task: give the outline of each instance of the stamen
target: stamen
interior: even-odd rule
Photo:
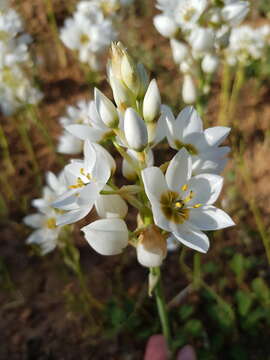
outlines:
[[[56,227],[56,222],[55,218],[51,217],[53,218],[48,218],[45,224],[47,228],[51,229],[55,229],[57,226]]]
[[[196,204],[192,207],[194,208],[198,208],[202,206],[203,205],[199,203],[197,204]]]
[[[184,203],[188,203],[189,201],[193,199],[194,196],[194,192],[192,191],[191,190],[189,194],[183,201]]]
[[[85,186],[85,184],[82,180],[82,179],[78,177],[77,179],[77,183],[75,185],[71,185],[70,184],[69,189],[75,189]]]
[[[184,184],[181,188],[182,191],[186,191],[188,188],[188,184]]]
[[[184,205],[183,201],[180,200],[180,201],[175,202],[175,206],[177,209],[181,209]]]

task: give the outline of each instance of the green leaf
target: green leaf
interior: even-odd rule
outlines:
[[[202,322],[198,319],[190,319],[185,325],[185,331],[190,335],[197,337],[201,335],[203,330],[203,326]]]
[[[266,283],[263,279],[258,277],[259,278],[254,279],[252,282],[251,286],[258,299],[263,303],[269,305],[270,303],[270,290]]]
[[[242,291],[243,290],[238,290],[236,294],[236,297],[238,309],[239,314],[244,317],[245,316],[248,314],[252,305],[253,301],[252,295],[250,293]]]
[[[230,262],[230,266],[232,270],[235,274],[237,278],[237,282],[240,283],[243,281],[245,274],[245,259],[242,254],[238,253],[236,253]]]
[[[179,310],[179,315],[182,320],[185,320],[189,318],[194,312],[194,310],[195,310],[193,305],[192,305],[185,304],[181,306]]]

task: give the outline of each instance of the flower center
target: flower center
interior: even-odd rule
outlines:
[[[69,188],[70,189],[75,189],[80,188],[85,186],[86,184],[82,179],[81,177],[77,177],[77,180],[75,184],[74,185],[70,185]],[[90,173],[85,173],[84,169],[82,167],[80,170],[80,174],[85,177],[89,180],[91,180],[91,176]]]
[[[45,223],[45,226],[50,229],[55,229],[57,228],[56,223],[56,222],[55,218],[51,217],[52,218],[48,218]]]
[[[174,140],[176,141],[174,142],[177,149],[179,150],[184,147],[189,153],[191,155],[198,155],[198,150],[191,144],[186,144],[178,140]]]
[[[188,219],[189,215],[189,211],[185,206],[185,200],[184,200],[180,198],[178,193],[173,191],[168,191],[164,193],[163,193],[160,200],[162,212],[168,220],[173,222],[177,224],[181,224],[183,223]]]
[[[191,189],[186,196],[182,198],[177,192],[169,190],[162,194],[160,200],[161,208],[163,213],[168,220],[177,224],[181,224],[185,222],[189,217],[189,208],[198,208],[203,205],[198,203],[187,207],[188,203],[194,198],[194,193]],[[188,185],[186,184],[181,187],[181,190],[185,192],[188,190]]]
[[[196,9],[192,7],[184,9],[183,14],[183,18],[185,22],[189,22],[192,18],[196,12]]]
[[[85,44],[89,43],[90,39],[88,35],[86,34],[81,34],[80,38],[80,42],[82,45]]]

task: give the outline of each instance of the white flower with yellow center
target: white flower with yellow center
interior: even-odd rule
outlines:
[[[27,244],[35,244],[39,246],[42,256],[53,250],[57,245],[57,241],[59,234],[61,230],[61,227],[56,226],[57,216],[59,215],[57,211],[51,207],[51,202],[55,200],[59,195],[65,191],[66,185],[64,175],[62,171],[57,177],[49,171],[46,175],[46,185],[43,189],[43,194],[42,198],[32,200],[32,206],[36,208],[39,212],[35,214],[27,215],[29,216],[24,217],[23,222],[27,225],[35,229],[35,230],[26,240]]]
[[[143,170],[142,175],[144,185],[147,196],[150,201],[152,209],[155,224],[159,227],[169,232],[182,243],[191,248],[205,253],[209,247],[209,238],[201,231],[216,230],[228,227],[234,225],[232,219],[223,211],[213,206],[221,191],[223,183],[222,177],[212,174],[202,174],[192,177],[192,160],[186,149],[182,148],[174,157],[170,162],[165,177],[159,167],[150,167]]]
[[[84,160],[75,160],[65,167],[65,174],[68,185],[68,190],[53,203],[53,206],[59,209],[67,211],[63,214],[58,216],[57,221],[57,225],[70,224],[80,220],[90,212],[98,197],[100,192],[104,187],[112,174],[115,170],[115,162],[111,155],[100,145],[86,141],[84,145]]]
[[[179,150],[185,148],[192,157],[192,169],[194,174],[205,173],[220,173],[225,166],[227,161],[226,156],[230,150],[230,148],[226,146],[220,147],[219,145],[227,138],[231,128],[219,126],[213,127],[203,130],[202,120],[196,110],[191,106],[186,106],[179,114],[176,119],[168,107],[166,109],[167,133],[167,137],[170,147],[176,150]]]

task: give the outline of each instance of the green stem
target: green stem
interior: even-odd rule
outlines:
[[[228,115],[228,119],[231,124],[236,128],[238,127],[237,120],[234,115],[235,115],[235,112],[239,95],[239,94],[244,82],[244,69],[243,65],[240,64],[238,67],[235,78],[234,82],[231,96],[229,104]]]
[[[61,67],[66,67],[67,63],[67,60],[64,48],[63,48],[59,35],[58,28],[55,15],[54,12],[52,0],[44,0],[44,3],[46,7],[47,17],[56,46],[59,62]]]
[[[220,109],[218,119],[218,124],[224,126],[228,125],[228,113],[229,96],[231,80],[230,67],[227,62],[226,60],[223,65],[223,70],[221,88],[220,105]]]
[[[200,287],[201,279],[201,254],[196,252],[194,255],[193,260],[193,280],[194,288],[197,289]]]
[[[1,124],[0,125],[0,144],[3,150],[3,157],[6,163],[7,171],[9,173],[13,174],[15,171],[11,156],[10,154],[8,142],[3,128]]]
[[[171,340],[171,335],[169,323],[168,313],[162,286],[160,268],[158,267],[156,268],[152,268],[151,271],[153,271],[159,278],[158,282],[154,290],[158,312],[161,324],[162,330],[162,332],[167,343],[168,349],[170,353],[172,343]]]
[[[18,113],[18,115],[14,120],[16,126],[20,135],[23,144],[31,160],[32,164],[33,170],[36,176],[37,185],[41,187],[42,181],[39,166],[37,161],[33,147],[30,139],[28,135],[28,129],[26,128],[24,118],[22,119],[20,115]]]

